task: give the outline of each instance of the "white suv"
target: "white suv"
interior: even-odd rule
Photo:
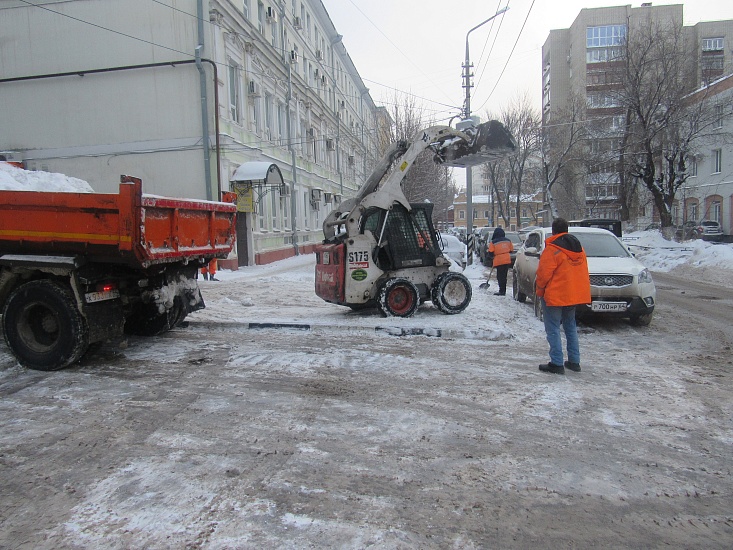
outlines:
[[[592,304],[579,306],[576,311],[580,315],[586,313],[609,315],[628,318],[634,325],[649,325],[652,319],[656,298],[656,291],[651,274],[629,251],[627,247],[613,233],[604,229],[577,227],[570,227],[570,233],[578,237],[587,256],[590,278]],[[535,299],[535,278],[540,255],[544,249],[546,239],[552,235],[551,228],[540,228],[529,233],[522,247],[517,254],[513,270],[513,298],[522,303],[529,296],[535,304],[535,314],[541,318],[540,301]]]

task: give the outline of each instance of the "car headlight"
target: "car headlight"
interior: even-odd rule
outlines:
[[[641,283],[651,283],[653,282],[651,273],[648,269],[644,269],[639,273],[638,278],[638,282]]]

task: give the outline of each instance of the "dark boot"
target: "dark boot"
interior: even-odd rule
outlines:
[[[546,363],[548,364],[539,364],[539,371],[546,372],[550,373],[563,375],[565,370],[563,365],[556,365],[551,362]]]
[[[565,361],[564,366],[566,368],[575,372],[579,372],[581,371],[581,367],[579,363],[574,363],[569,361]]]
[[[208,273],[203,273],[202,275],[204,280],[208,280],[209,276],[208,277]]]

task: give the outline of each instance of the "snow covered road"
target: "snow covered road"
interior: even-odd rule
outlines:
[[[412,319],[384,319],[375,312],[357,312],[322,302],[313,293],[313,257],[303,256],[275,264],[220,274],[221,282],[200,282],[208,308],[190,316],[190,326],[153,339],[131,338],[125,348],[100,348],[78,366],[51,374],[20,369],[0,344],[0,548],[380,548],[675,547],[729,548],[733,539],[731,455],[733,444],[732,343],[724,333],[661,303],[651,327],[633,327],[625,322],[595,321],[581,327],[582,372],[556,376],[538,372],[537,364],[548,359],[543,327],[532,315],[532,306],[478,290],[483,270],[476,266],[466,271],[474,286],[474,301],[462,315],[444,316],[425,303]],[[395,336],[379,327],[440,330],[440,336]],[[250,329],[248,323],[307,324],[311,329]]]

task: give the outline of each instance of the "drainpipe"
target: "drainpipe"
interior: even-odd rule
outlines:
[[[208,105],[206,74],[202,64],[202,55],[204,48],[204,37],[203,0],[197,0],[198,36],[198,44],[195,49],[195,59],[200,78],[201,109],[202,123],[202,138],[204,158],[204,164],[206,195],[207,200],[213,200],[211,180],[211,165],[209,136]],[[216,201],[222,198],[217,196]]]

